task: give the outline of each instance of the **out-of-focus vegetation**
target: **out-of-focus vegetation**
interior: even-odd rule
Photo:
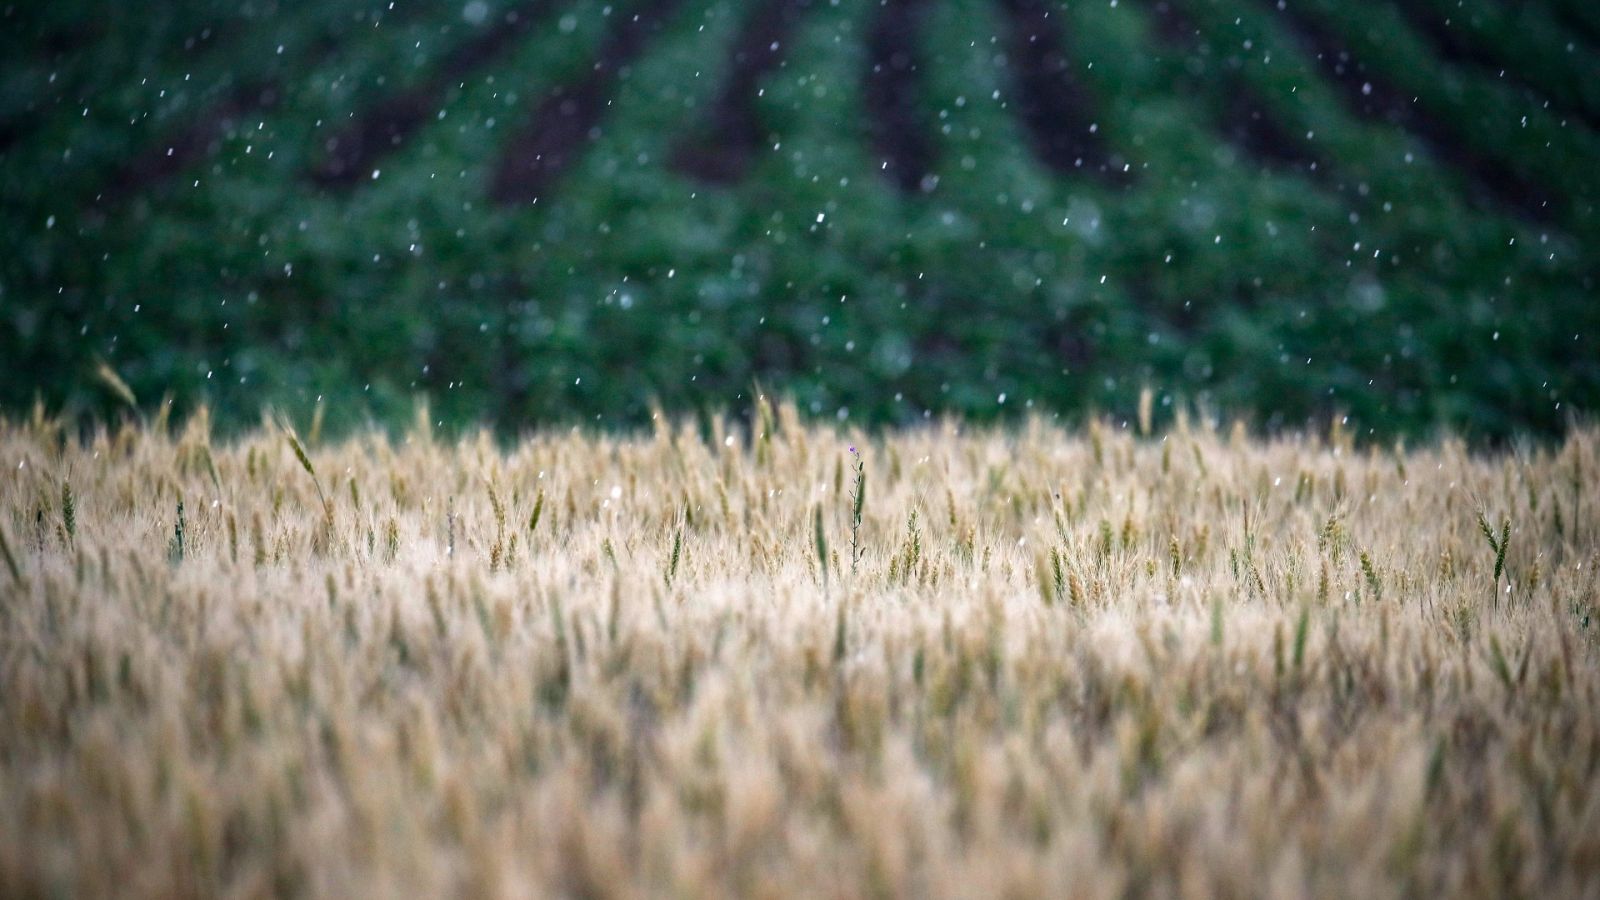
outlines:
[[[206,419],[94,428],[85,440],[51,418],[0,422],[0,897],[18,897],[1260,897],[1593,897],[1600,882],[1600,620],[1596,607],[1600,433],[1588,426],[1525,452],[1471,452],[1457,439],[1396,451],[1357,452],[1348,434],[1256,440],[1179,419],[1170,430],[1053,426],[884,429],[879,437],[803,421],[794,405],[757,405],[749,438],[717,415],[708,433],[663,419],[643,435],[544,430],[499,446],[486,430],[447,442],[421,427],[398,438],[362,430],[335,442],[265,428],[214,441]]]
[[[185,407],[208,398],[227,424],[253,420],[264,402],[306,414],[321,396],[344,419],[394,421],[421,392],[446,421],[491,420],[512,430],[548,420],[636,421],[654,400],[672,410],[726,406],[759,382],[790,392],[810,413],[896,423],[950,410],[978,420],[1027,410],[1128,412],[1146,384],[1163,400],[1202,399],[1272,427],[1349,412],[1360,428],[1419,433],[1441,424],[1477,437],[1553,431],[1600,398],[1595,249],[1600,236],[1600,16],[1579,0],[1397,0],[1393,3],[1239,0],[893,0],[887,3],[695,0],[247,3],[193,0],[143,6],[99,2],[11,3],[0,10],[0,404],[97,412],[117,402],[92,376],[102,358],[149,404],[169,392]]]

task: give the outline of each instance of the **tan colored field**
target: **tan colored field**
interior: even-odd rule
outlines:
[[[282,430],[214,442],[204,426],[127,428],[80,444],[48,421],[0,423],[0,896],[949,896],[1600,896],[1600,489],[1600,431],[1576,430],[1564,445],[1484,457],[1450,444],[1415,450],[1353,449],[1344,437],[1258,442],[1196,426],[1142,438],[1131,428],[907,431],[872,440],[801,424],[783,409],[757,415],[755,431],[670,429],[634,438],[540,433],[508,449],[486,438],[308,442],[306,466]],[[866,473],[858,542],[853,534],[854,442]]]

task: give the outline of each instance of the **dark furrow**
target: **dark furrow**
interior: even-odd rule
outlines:
[[[1557,0],[1552,6],[1551,12],[1562,25],[1592,45],[1600,42],[1600,15],[1595,12],[1590,0]],[[1529,0],[1500,0],[1515,9]]]
[[[1097,130],[1090,91],[1077,74],[1063,42],[1058,19],[1052,19],[1049,0],[997,0],[1007,19],[1008,64],[1014,76],[1014,107],[1030,135],[1036,154],[1050,169],[1067,174],[1089,173],[1103,182],[1119,184],[1127,181],[1122,165],[1115,161]]]
[[[1151,9],[1151,18],[1154,31],[1162,44],[1178,51],[1186,56],[1192,54],[1199,45],[1199,27],[1187,14],[1176,8],[1174,4],[1165,0],[1146,0]]]
[[[1292,134],[1267,112],[1267,105],[1255,87],[1231,68],[1227,60],[1216,60],[1212,76],[1220,78],[1223,106],[1217,113],[1217,125],[1222,136],[1243,153],[1263,163],[1311,173],[1322,171],[1325,166],[1303,141]],[[1201,47],[1198,25],[1171,0],[1155,0],[1150,4],[1157,38],[1183,61],[1198,55]],[[1205,89],[1185,64],[1183,76],[1189,88],[1197,93]]]
[[[0,159],[35,128],[43,117],[38,114],[43,105],[36,105],[19,110],[16,114],[0,118]]]
[[[1546,103],[1556,113],[1575,117],[1591,129],[1600,131],[1600,116],[1586,106],[1582,99],[1571,95],[1570,85],[1551,86],[1538,84],[1516,70],[1491,49],[1469,35],[1458,22],[1446,23],[1447,17],[1422,0],[1395,0],[1394,4],[1414,30],[1426,39],[1443,59],[1453,64],[1481,69],[1497,80],[1505,80],[1533,97],[1537,103]]]
[[[1465,135],[1430,114],[1340,46],[1333,30],[1292,4],[1274,0],[1261,0],[1268,8],[1276,11],[1305,51],[1314,57],[1342,94],[1348,107],[1361,117],[1403,129],[1421,141],[1435,158],[1465,175],[1474,193],[1483,205],[1506,207],[1520,217],[1549,222],[1553,215],[1549,196],[1504,164],[1490,158],[1470,147]]]
[[[863,101],[866,111],[868,137],[881,172],[904,192],[931,191],[936,183],[932,171],[935,153],[929,126],[919,110],[921,72],[915,40],[926,12],[927,0],[880,0],[880,9],[869,27],[867,38],[867,66],[863,87]]]
[[[1298,171],[1317,172],[1322,164],[1307,149],[1303,142],[1299,141],[1264,111],[1265,105],[1253,88],[1238,78],[1231,75],[1226,78],[1224,89],[1225,100],[1219,124],[1223,137],[1249,156],[1264,163],[1280,165]]]
[[[51,84],[39,95],[31,98],[26,106],[0,115],[0,153],[4,153],[28,137],[49,120],[51,106],[70,96],[90,96],[84,85],[76,84],[64,77]],[[67,56],[93,53],[98,42],[104,40],[110,32],[103,21],[85,21],[73,30],[54,30],[25,43],[26,57],[43,64],[42,68],[49,69]],[[200,28],[198,33],[187,36],[182,48],[185,53],[214,52],[217,47],[224,46],[242,30],[236,24],[224,23]],[[23,56],[19,54],[13,62],[22,62]],[[0,50],[1,57],[6,51]]]
[[[282,79],[275,77],[259,77],[245,80],[214,103],[142,150],[134,152],[128,161],[116,167],[92,201],[96,204],[116,203],[147,190],[172,177],[190,165],[215,154],[228,134],[241,119],[269,111],[277,106],[285,89]],[[312,42],[303,55],[304,61],[321,62],[338,50],[345,36],[337,33],[323,33]],[[384,19],[388,22],[404,22],[415,10],[413,6],[401,6]],[[234,38],[243,33],[242,29],[230,29],[225,36]],[[211,39],[214,47],[225,47],[214,34]]]
[[[136,154],[108,179],[95,199],[96,204],[116,204],[171,178],[187,167],[216,153],[229,132],[245,117],[264,112],[276,106],[281,99],[282,89],[276,78],[249,81],[234,88],[224,98],[154,145]]]
[[[530,204],[536,202],[560,174],[577,157],[584,144],[598,137],[599,123],[613,93],[618,75],[642,52],[650,36],[659,31],[672,12],[681,5],[682,0],[647,0],[632,16],[622,15],[605,36],[595,64],[584,76],[552,90],[525,126],[508,141],[490,186],[490,198],[504,204]]]
[[[30,22],[19,19],[13,6],[6,4],[4,9],[0,9],[0,26],[5,32],[0,41],[0,54],[4,54],[12,65],[31,63],[55,64],[72,55],[80,55],[94,49],[96,43],[106,38],[111,32],[109,23],[100,19],[81,17],[69,26],[52,23]]]
[[[768,0],[747,19],[737,39],[725,84],[697,130],[677,145],[671,157],[674,169],[712,184],[733,184],[745,174],[755,156],[769,141],[761,126],[758,108],[758,94],[763,77],[782,63],[790,36],[803,15],[812,5],[812,0]]]
[[[392,94],[374,105],[327,142],[327,154],[311,174],[314,180],[325,187],[349,187],[367,177],[379,161],[436,116],[447,93],[458,84],[507,54],[554,5],[552,0],[533,0],[522,4],[481,29],[480,33],[457,47],[442,60],[431,77],[414,88]]]

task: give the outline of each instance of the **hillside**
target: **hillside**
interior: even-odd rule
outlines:
[[[112,402],[88,375],[105,358],[148,404],[171,392],[186,409],[207,398],[228,425],[250,424],[267,401],[305,414],[322,396],[350,422],[402,420],[422,392],[446,422],[643,422],[652,400],[671,410],[721,408],[760,383],[794,393],[808,412],[884,424],[950,411],[978,420],[1027,412],[1130,414],[1140,388],[1241,413],[1268,428],[1343,415],[1381,433],[1425,433],[1442,424],[1475,438],[1553,432],[1600,399],[1596,246],[1600,244],[1600,15],[1585,0],[1287,0],[886,0],[880,3],[696,0],[247,3],[188,0],[147,6],[84,1],[7,4],[0,12],[0,360],[0,405],[104,412]]]

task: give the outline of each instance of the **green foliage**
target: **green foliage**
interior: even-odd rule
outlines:
[[[18,5],[0,40],[7,70],[0,86],[0,242],[0,408],[46,404],[103,415],[171,394],[182,409],[209,399],[227,428],[255,423],[262,407],[329,410],[329,428],[405,421],[418,394],[449,424],[489,420],[511,432],[547,420],[642,424],[654,403],[669,411],[737,406],[757,380],[816,414],[891,424],[946,410],[977,420],[1034,412],[1134,414],[1141,387],[1153,387],[1155,415],[1186,399],[1247,414],[1268,428],[1349,414],[1362,429],[1419,433],[1444,425],[1479,437],[1555,431],[1600,399],[1600,304],[1594,304],[1600,197],[1600,72],[1569,26],[1543,7],[1470,1],[1462,39],[1499,61],[1494,68],[1450,58],[1398,11],[1321,0],[1299,4],[1378,81],[1404,94],[1453,138],[1444,142],[1359,114],[1279,12],[1251,0],[1180,2],[1198,33],[1174,46],[1149,3],[1055,4],[1052,10],[1096,133],[1129,171],[1122,183],[1046,167],[1016,114],[1017,64],[1004,51],[1005,16],[990,0],[936,0],[920,25],[912,120],[934,149],[929,191],[898,191],[863,134],[865,39],[882,5],[811,3],[755,100],[763,142],[744,175],[729,185],[702,184],[673,165],[674,153],[719,97],[750,3],[683,0],[619,76],[596,132],[536,204],[497,204],[490,190],[503,153],[553,90],[585,79],[616,25],[642,3],[549,2],[510,48],[449,79],[454,52],[504,23],[497,3],[483,26],[462,22],[458,5],[242,4],[189,0],[149,10],[80,0]],[[421,109],[420,126],[346,187],[315,178],[342,126],[435,80],[448,85]],[[1316,168],[1268,159],[1230,135],[1227,117],[1242,97]],[[1452,154],[1470,154],[1553,198],[1531,214],[1484,195]],[[1455,5],[1433,0],[1418,5],[1443,16]]]

